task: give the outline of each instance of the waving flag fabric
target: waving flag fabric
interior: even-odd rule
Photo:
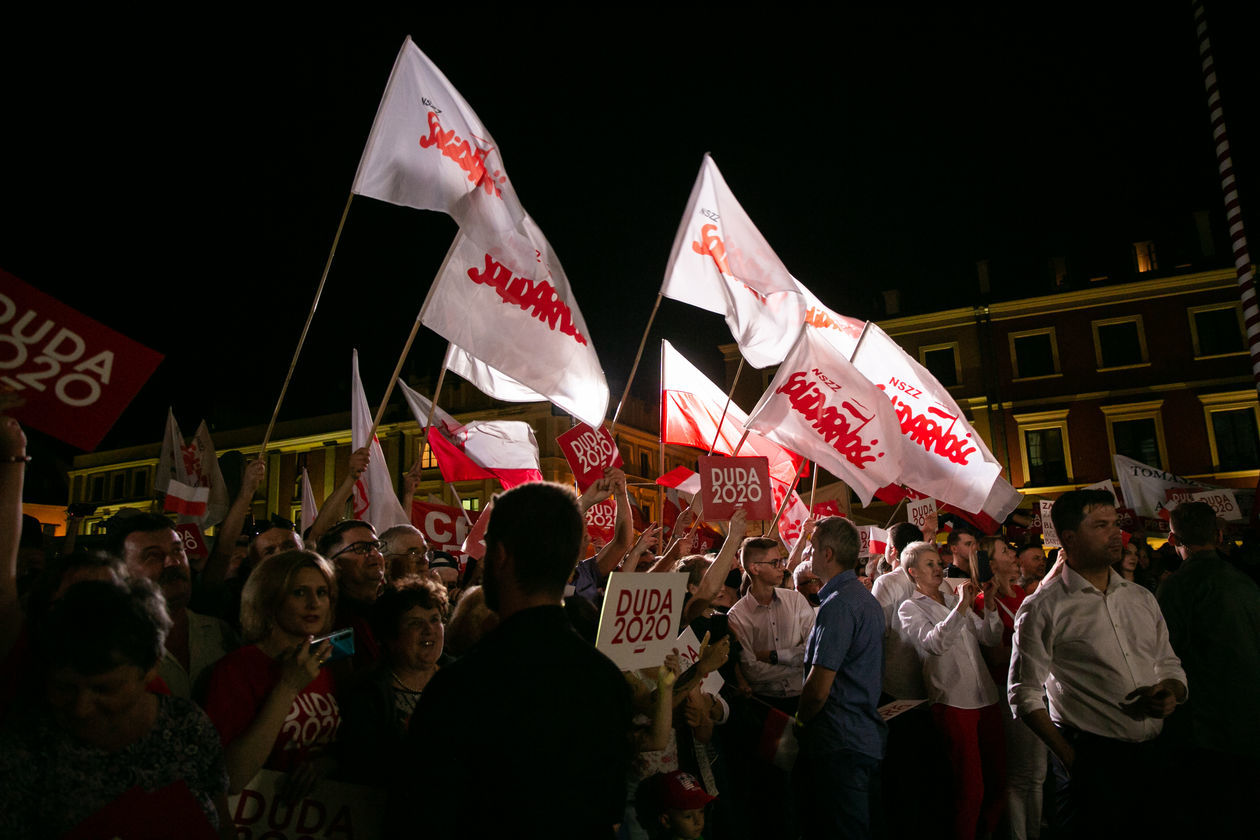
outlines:
[[[758,369],[780,363],[800,333],[805,315],[804,299],[794,279],[735,198],[710,156],[706,154],[676,235],[660,294],[723,315],[747,362]]]
[[[196,523],[203,531],[223,520],[229,506],[228,491],[218,463],[216,452],[206,424],[203,419],[192,439],[186,445],[172,411],[168,408],[168,418],[154,482],[154,490],[166,494],[165,509],[179,513],[179,523]]]
[[[390,475],[382,449],[377,439],[374,435],[370,442],[370,459],[368,467],[356,482],[353,492],[354,517],[369,522],[378,533],[395,525],[408,523],[409,519],[396,494],[395,485]],[[355,349],[352,358],[352,404],[351,408],[352,446],[355,451],[369,444],[368,434],[372,427],[373,419],[359,374],[358,355]]]

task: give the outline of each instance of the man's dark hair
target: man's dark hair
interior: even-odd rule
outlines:
[[[1089,509],[1099,506],[1115,507],[1115,499],[1111,492],[1095,489],[1080,489],[1066,492],[1055,501],[1051,512],[1052,522],[1056,531],[1061,535],[1066,532],[1078,531]]]
[[[68,667],[84,675],[100,674],[122,665],[135,665],[145,673],[161,659],[165,639],[171,624],[162,595],[155,585],[145,579],[131,579],[125,582],[101,581],[83,581],[70,586],[61,598],[50,606],[39,628],[38,647],[42,664],[50,671],[62,667]]]
[[[889,532],[889,538],[898,558],[904,548],[912,542],[918,542],[924,539],[922,529],[909,522],[903,522],[893,525]]]
[[[954,526],[947,536],[947,544],[952,547],[956,545],[962,535],[967,534],[978,540],[982,535],[975,529],[968,525],[961,524]]]
[[[779,546],[778,540],[767,537],[749,537],[743,541],[740,552],[741,560],[746,569],[750,562],[757,560],[766,552]],[[750,550],[754,553],[751,559],[749,554]]]
[[[413,608],[436,609],[446,618],[448,603],[446,590],[440,583],[420,576],[408,576],[385,586],[371,608],[370,619],[373,631],[378,639],[392,641],[398,639],[401,618]]]
[[[859,552],[859,535],[856,527],[846,518],[838,516],[830,516],[818,521],[815,531],[817,546],[821,548],[831,548],[834,554],[835,562],[843,569],[853,568],[857,565]],[[815,570],[819,569],[815,560]]]
[[[170,519],[160,514],[148,513],[141,513],[127,516],[116,516],[110,521],[106,546],[107,552],[119,557],[125,557],[125,542],[128,536],[134,533],[149,533],[174,530],[174,526]]]
[[[1182,503],[1171,511],[1171,532],[1177,536],[1179,543],[1189,546],[1215,545],[1217,539],[1218,531],[1215,512],[1209,504],[1199,501]]]
[[[330,558],[330,552],[341,545],[343,534],[348,530],[362,527],[372,529],[376,533],[369,522],[354,519],[340,521],[323,534],[318,541],[316,551],[326,558]]]
[[[495,497],[485,537],[488,554],[500,547],[514,559],[515,583],[528,593],[562,591],[577,563],[584,525],[573,491],[562,485],[544,482],[530,482],[511,489]]]

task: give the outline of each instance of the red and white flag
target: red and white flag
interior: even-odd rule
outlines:
[[[807,309],[797,284],[731,192],[711,157],[706,154],[676,235],[660,294],[724,316],[747,362],[758,369],[780,363],[801,331]]]
[[[368,467],[356,482],[353,492],[354,518],[366,521],[379,533],[392,526],[409,523],[409,517],[398,500],[395,484],[389,472],[379,441],[374,435],[370,442],[370,459]],[[352,447],[355,451],[369,444],[368,434],[372,427],[373,419],[359,374],[358,354],[353,350],[351,419],[352,425]]]
[[[876,491],[902,474],[902,443],[896,414],[888,400],[829,342],[812,330],[804,330],[751,415],[747,426],[770,440],[811,459],[853,488],[866,506]]]
[[[889,539],[888,531],[876,526],[859,526],[859,557],[878,557],[886,553]]]
[[[560,263],[539,228],[527,217],[516,235],[503,238],[486,247],[463,233],[458,233],[419,314],[421,322],[500,375],[536,393],[595,428],[604,421],[610,393],[586,325]]]
[[[658,478],[655,483],[664,487],[674,489],[687,495],[689,499],[701,490],[701,482],[700,475],[686,467],[679,466],[673,469]]]
[[[318,514],[318,506],[307,470],[304,466],[302,472],[301,497],[300,526],[303,535],[313,524]]]
[[[662,339],[662,369],[661,426],[665,443],[684,445],[732,456],[745,430],[748,415],[732,400],[723,419],[723,410],[727,405],[727,395],[666,341]],[[790,484],[795,480],[798,466],[803,459],[759,434],[750,433],[737,454],[744,456],[764,456],[768,458],[772,481]]]
[[[163,508],[180,513],[179,522],[195,522],[203,531],[223,520],[229,504],[227,487],[218,463],[216,453],[205,422],[201,422],[194,436],[186,445],[172,411],[168,408],[168,417],[154,483],[155,491],[170,494],[171,483],[179,483],[183,488],[204,489],[204,494],[197,494],[197,500],[191,503],[196,512],[188,512],[189,505],[181,503],[178,498],[169,503],[177,506]],[[176,494],[183,492],[176,488]]]
[[[542,481],[538,447],[530,424],[519,421],[475,421],[461,425],[438,407],[435,414],[433,430],[429,445],[446,482],[470,480],[495,479],[506,489],[531,481]],[[427,424],[429,413],[434,410],[431,401],[399,381],[399,386],[418,423]]]
[[[203,516],[206,512],[210,489],[206,487],[192,487],[175,479],[171,479],[168,483],[164,499],[164,510],[177,513],[182,517],[196,519]]]
[[[811,515],[809,510],[795,490],[791,490],[788,503],[780,517],[777,527],[780,535],[784,542],[790,546],[794,545],[801,535],[804,521]],[[783,503],[783,499],[789,488],[788,485],[772,482],[771,492],[776,512]]]
[[[352,186],[352,192],[399,205],[445,212],[455,219],[463,231],[481,241],[492,242],[498,234],[515,229],[526,215],[507,177],[497,145],[473,110],[437,67],[407,37],[400,50],[381,101]]]
[[[982,512],[1001,477],[1001,467],[948,392],[926,369],[907,354],[879,326],[870,323],[853,356],[853,365],[881,391],[895,409],[903,439],[904,470],[897,480],[939,500],[970,512]],[[1019,504],[1017,494],[1010,509],[1002,510],[1011,500],[1009,494],[999,493],[993,518],[1000,522]]]

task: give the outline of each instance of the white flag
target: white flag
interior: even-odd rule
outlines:
[[[398,205],[446,212],[455,219],[463,230],[481,241],[493,241],[496,234],[516,228],[526,215],[505,173],[502,158],[492,137],[469,105],[445,77],[408,37],[400,50],[380,104],[351,191]]]
[[[1173,473],[1143,463],[1118,453],[1115,457],[1115,465],[1125,505],[1143,517],[1156,518],[1167,505],[1166,490],[1176,488],[1189,488],[1212,489],[1212,485],[1179,476]]]
[[[530,389],[508,376],[486,364],[465,350],[453,344],[449,344],[444,364],[445,368],[457,374],[471,383],[484,393],[496,399],[508,402],[524,402],[547,401],[546,397]]]
[[[837,350],[847,358],[851,359],[865,325],[863,321],[838,314],[824,305],[807,287],[796,280],[798,287],[804,298],[806,308],[805,317],[806,328],[817,330],[819,334],[836,346]]]
[[[805,319],[805,303],[797,284],[730,191],[712,159],[706,154],[677,232],[660,294],[725,316],[730,329],[748,363],[759,369],[781,362],[794,343]]]
[[[409,523],[410,518],[403,510],[396,493],[395,486],[385,462],[383,450],[374,435],[371,441],[369,466],[356,482],[353,492],[354,518],[369,522],[378,533],[395,525]],[[359,374],[358,356],[356,349],[353,353],[351,418],[352,424],[352,449],[357,450],[368,444],[367,436],[372,427],[373,415],[369,407]]]
[[[594,428],[604,421],[609,397],[608,387],[588,330],[562,268],[545,237],[528,216],[517,233],[487,248],[463,233],[458,233],[421,310],[421,322],[494,370],[541,395]]]
[[[897,481],[969,512],[981,512],[1001,475],[1001,468],[948,392],[927,370],[909,356],[877,325],[869,323],[853,357],[853,364],[894,406],[904,438],[904,471]],[[999,504],[994,519],[1000,523],[1011,512]]]
[[[318,514],[318,506],[307,470],[304,466],[302,472],[300,525],[301,533],[305,534],[312,525]]]
[[[751,415],[746,427],[817,463],[846,482],[867,506],[876,490],[895,481],[902,472],[902,442],[896,414],[888,400],[829,342],[812,330],[804,330]]]
[[[179,523],[196,523],[203,531],[222,521],[229,506],[227,487],[217,460],[215,449],[204,420],[200,424],[193,438],[185,444],[172,410],[168,409],[168,418],[154,483],[154,490],[169,495],[172,481],[186,488],[203,488],[207,492],[197,495],[197,506],[193,508],[180,507],[167,509],[179,512]]]
[[[186,473],[183,462],[183,438],[172,409],[168,408],[168,417],[164,432],[164,436],[154,481],[154,490],[164,494],[168,492],[169,483],[173,480],[185,482]]]

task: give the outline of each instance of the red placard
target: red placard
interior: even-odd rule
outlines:
[[[623,460],[612,436],[606,428],[594,429],[586,423],[580,423],[556,439],[575,477],[580,491],[584,491],[597,480],[604,476],[604,470],[609,467],[619,468],[623,466]]]
[[[0,270],[0,389],[15,394],[25,402],[9,412],[24,423],[87,451],[95,447],[162,360],[162,355],[139,344]]]
[[[189,557],[197,559],[204,559],[209,557],[209,551],[200,527],[195,523],[181,523],[173,526],[183,543],[185,551]]]
[[[834,500],[829,500],[816,503],[811,509],[811,515],[816,518],[828,516],[843,516],[839,503]]]
[[[463,543],[471,530],[460,509],[456,507],[413,500],[411,514],[412,525],[420,529],[429,545],[434,548],[446,550],[453,553],[461,553]],[[470,511],[470,517],[475,521],[477,517]]]
[[[589,538],[593,540],[598,539],[605,545],[613,539],[614,529],[617,510],[615,501],[610,498],[597,503],[587,510],[585,515],[586,529]]]
[[[735,457],[701,456],[699,462],[704,515],[707,520],[729,520],[737,506],[745,507],[748,520],[772,520],[775,514],[770,491],[768,457]]]

